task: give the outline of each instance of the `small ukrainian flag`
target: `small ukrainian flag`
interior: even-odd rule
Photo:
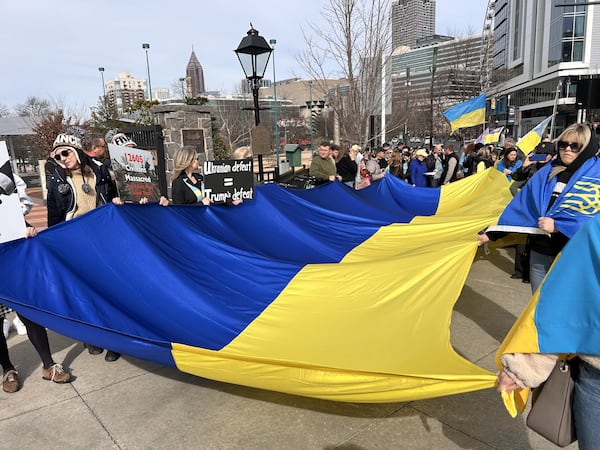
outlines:
[[[450,123],[452,132],[460,128],[468,127],[485,123],[485,112],[486,94],[484,93],[471,99],[453,106],[442,113]]]
[[[522,137],[517,143],[517,147],[527,155],[541,142],[542,136],[546,128],[552,119],[553,114],[545,119],[539,124],[529,132]]]

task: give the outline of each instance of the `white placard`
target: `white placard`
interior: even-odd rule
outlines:
[[[9,195],[3,194],[3,189],[0,189],[0,243],[9,241],[21,238],[25,236],[25,232],[26,226],[18,195],[15,191]],[[14,181],[11,168],[9,154],[5,141],[0,141],[0,176],[6,180],[8,178]]]

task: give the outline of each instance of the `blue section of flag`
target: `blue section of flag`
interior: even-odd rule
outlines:
[[[441,189],[415,188],[393,177],[387,177],[369,188],[356,192],[337,182],[310,190],[292,191],[271,183],[257,188],[255,199],[236,207],[204,206],[105,205],[78,218],[43,231],[34,239],[16,241],[0,245],[0,269],[2,276],[0,300],[49,328],[92,344],[163,364],[173,364],[169,351],[172,342],[218,351],[242,332],[285,288],[293,277],[308,263],[337,263],[351,250],[373,235],[380,227],[394,223],[407,223],[416,215],[434,215],[438,206]]]

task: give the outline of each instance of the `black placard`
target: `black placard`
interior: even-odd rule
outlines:
[[[205,196],[209,198],[213,203],[220,204],[229,204],[237,200],[241,200],[245,201],[253,199],[254,189],[254,182],[253,159],[232,160],[207,161],[203,163],[204,186]]]

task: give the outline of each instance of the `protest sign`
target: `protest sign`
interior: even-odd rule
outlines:
[[[17,193],[8,151],[5,141],[0,141],[0,238],[0,242],[5,242],[24,237],[26,228],[18,193]]]
[[[236,200],[249,200],[253,199],[254,187],[254,182],[253,161],[251,157],[247,159],[235,160],[205,161],[203,165],[204,185],[205,196],[209,198],[213,203],[229,204]]]
[[[119,195],[122,201],[127,201],[138,202],[141,198],[146,197],[150,202],[159,200],[160,196],[159,183],[158,176],[151,152],[146,150],[109,144],[109,153]]]

